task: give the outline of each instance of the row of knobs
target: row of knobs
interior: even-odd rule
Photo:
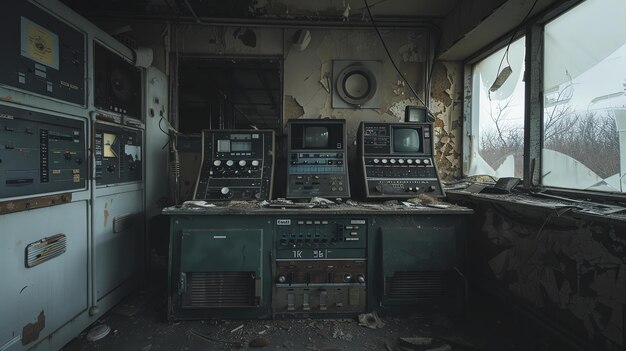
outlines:
[[[288,282],[288,280],[286,276],[282,274],[279,274],[277,278],[277,282],[281,284],[284,284]],[[348,273],[345,273],[343,277],[343,282],[348,283],[352,282],[353,278],[352,274]],[[357,274],[356,277],[356,282],[360,284],[364,284],[365,282],[365,276],[362,274]],[[307,274],[307,280],[310,280],[310,274]],[[293,276],[292,272],[290,275]]]
[[[228,160],[225,162],[226,166],[230,167],[234,166],[234,161],[232,160]],[[250,162],[253,167],[258,167],[260,163],[258,160],[254,160]],[[218,167],[222,165],[222,161],[220,160],[215,160],[213,163],[214,166]],[[243,167],[247,165],[247,161],[245,160],[240,160],[238,163],[239,166]]]
[[[376,164],[382,163],[383,164],[391,163],[392,164],[397,164],[395,163],[404,164],[405,162],[408,164],[412,164],[414,163],[418,165],[422,163],[426,165],[430,164],[430,160],[428,159],[420,160],[422,159],[414,159],[416,160],[410,159],[406,159],[408,160],[402,159],[384,159],[380,160],[376,158],[372,161]]]

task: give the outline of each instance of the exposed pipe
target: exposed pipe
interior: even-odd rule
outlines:
[[[170,16],[163,16],[153,15],[149,16],[143,15],[138,16],[113,14],[97,14],[83,13],[92,20],[101,21],[127,21],[131,20],[135,23],[140,22],[150,22],[197,25],[237,27],[269,27],[292,28],[302,29],[303,28],[337,28],[348,29],[373,28],[372,22],[368,22],[317,20],[287,19],[265,18],[244,19],[205,17],[182,17],[174,18]],[[410,17],[381,17],[375,21],[380,29],[388,29],[407,28],[418,29],[423,28],[435,30],[440,30],[439,24],[443,20],[440,18]]]

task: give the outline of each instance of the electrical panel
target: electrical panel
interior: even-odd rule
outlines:
[[[366,295],[367,259],[366,253],[367,231],[367,221],[363,218],[325,217],[310,217],[282,217],[275,220],[275,236],[276,256],[274,273],[273,314],[279,317],[291,317],[355,315],[366,311],[367,299]]]
[[[445,195],[439,179],[436,166],[434,162],[433,133],[432,123],[375,123],[361,122],[358,133],[358,145],[362,174],[362,182],[367,198],[410,198],[422,193],[438,197]]]
[[[0,105],[0,198],[12,197],[82,189],[86,188],[87,171],[85,122],[83,121],[4,105]]]
[[[214,200],[218,201],[231,200],[267,200],[271,198],[274,166],[274,132],[267,130],[204,130],[202,134],[202,164],[196,187],[194,200]]]
[[[136,119],[142,120],[142,83],[141,70],[118,54],[110,50],[98,42],[94,42],[94,104],[96,108],[122,115]]]
[[[96,185],[106,185],[138,181],[142,180],[142,134],[141,130],[99,123],[96,123],[94,134],[94,144],[95,168],[94,174],[96,181]]]
[[[38,6],[26,0],[12,2],[4,6],[0,15],[0,45],[4,51],[0,59],[0,83],[14,88],[79,105],[84,106],[86,93],[85,82],[86,41],[85,34],[57,18]]]

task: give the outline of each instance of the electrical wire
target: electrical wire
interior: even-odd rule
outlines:
[[[426,109],[427,115],[433,116],[430,110],[424,101],[419,96],[412,86],[401,72],[399,69],[388,48],[372,15],[369,4],[368,4],[367,0],[363,0],[368,13],[369,17],[376,32],[377,33],[383,47],[393,66],[402,79],[407,85],[412,93],[416,98]]]
[[[515,38],[521,27],[525,24],[533,10],[537,4],[539,0],[535,0],[533,4],[525,16],[520,23],[515,29],[513,33],[510,38],[503,56],[500,62],[496,73],[496,77],[500,74],[500,70],[505,59],[506,59],[507,64],[510,68],[509,55],[509,49],[512,43]]]

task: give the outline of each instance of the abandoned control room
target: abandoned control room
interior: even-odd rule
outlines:
[[[622,0],[104,0],[17,0],[5,3],[0,13],[0,228],[0,351],[186,351],[256,349],[274,350],[489,351],[626,351],[626,3]]]

